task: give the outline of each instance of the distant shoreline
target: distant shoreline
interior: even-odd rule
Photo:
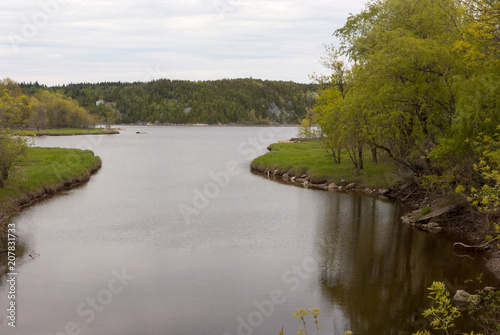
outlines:
[[[117,126],[145,126],[152,127],[159,126],[186,127],[297,127],[299,124],[282,124],[278,123],[274,124],[248,124],[240,123],[218,124],[209,124],[193,123],[177,124],[171,123],[145,124],[132,123],[128,124],[117,124]]]

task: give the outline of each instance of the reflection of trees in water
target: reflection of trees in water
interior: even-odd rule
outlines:
[[[479,270],[476,263],[451,256],[451,244],[440,238],[411,229],[401,224],[399,220],[400,214],[398,205],[367,197],[334,193],[325,207],[325,215],[318,229],[317,248],[321,270],[320,276],[322,292],[332,304],[340,307],[349,319],[355,334],[398,334],[402,331],[410,332],[418,329],[425,321],[416,319],[421,307],[427,306],[427,287],[435,280],[463,283],[463,280],[476,277]]]
[[[8,238],[7,223],[0,223],[0,289],[5,283],[6,279],[6,275],[10,272],[8,266]],[[16,235],[16,243],[14,252],[16,256],[16,270],[20,266],[23,259],[26,254],[27,250],[27,246],[25,242]]]

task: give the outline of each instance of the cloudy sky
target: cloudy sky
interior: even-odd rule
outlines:
[[[82,82],[123,81],[148,81],[161,78],[195,80],[214,80],[224,78],[253,78],[302,82],[310,82],[309,74],[326,72],[318,62],[324,51],[323,44],[338,43],[332,36],[333,31],[342,26],[350,13],[357,13],[364,8],[365,0],[18,0],[2,2],[0,9],[0,78],[9,77],[17,81],[36,81],[49,85]]]

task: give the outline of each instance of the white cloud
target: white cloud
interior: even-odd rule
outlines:
[[[224,78],[252,77],[266,79],[308,82],[308,74],[323,71],[318,61],[323,54],[323,44],[335,42],[332,35],[335,29],[343,25],[349,13],[358,13],[364,6],[365,0],[318,0],[312,1],[278,0],[265,1],[259,0],[185,0],[181,1],[165,0],[27,0],[7,3],[0,10],[0,73],[19,81],[37,81],[48,84],[59,84],[72,82],[121,81],[143,80],[148,77],[147,68],[161,68],[164,75],[172,79],[206,80]]]

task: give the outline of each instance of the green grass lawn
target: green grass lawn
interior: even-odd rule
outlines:
[[[103,128],[62,128],[58,129],[41,129],[39,133],[37,130],[12,130],[14,133],[25,136],[44,136],[42,135],[51,136],[63,136],[77,135],[112,134],[119,134],[119,132],[114,130],[110,130]]]
[[[363,186],[374,188],[389,187],[393,185],[400,180],[396,172],[397,170],[396,165],[389,161],[384,161],[374,164],[371,158],[371,153],[364,156],[364,169],[356,171],[345,149],[342,155],[341,164],[335,164],[322,147],[320,141],[307,141],[309,142],[287,143],[279,143],[270,145],[273,150],[255,159],[252,163],[252,167],[262,171],[265,169],[291,171],[294,175],[299,176],[305,174],[314,182],[334,182],[338,184],[356,182]]]
[[[46,148],[32,147],[27,150],[25,155],[16,165],[11,168],[9,177],[5,182],[5,187],[0,189],[0,217],[17,209],[19,204],[30,200],[47,192],[51,193],[70,183],[85,180],[90,175],[90,171],[100,166],[101,162],[100,157],[94,156],[92,152],[88,150],[53,148]]]

